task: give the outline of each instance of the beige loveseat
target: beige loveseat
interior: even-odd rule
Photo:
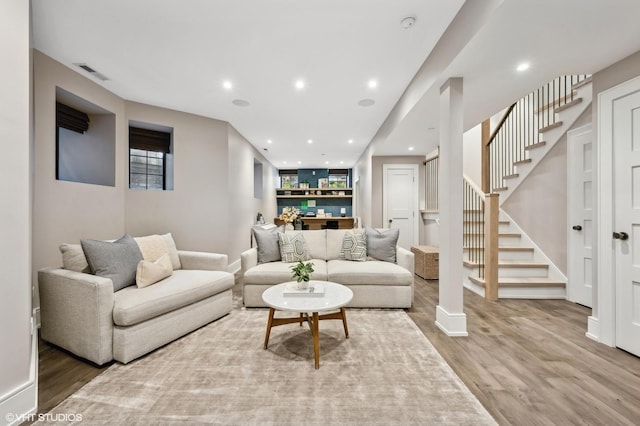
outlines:
[[[135,284],[116,291],[111,279],[87,273],[81,258],[80,265],[71,269],[57,268],[46,268],[39,271],[38,275],[41,309],[41,337],[45,340],[70,351],[79,356],[100,365],[114,359],[123,363],[129,362],[194,330],[229,313],[232,309],[232,287],[234,283],[234,276],[227,271],[228,255],[176,250],[174,244],[172,255],[174,269],[171,276],[146,287],[138,288]],[[71,255],[77,258],[84,256],[80,245],[62,245],[63,257]]]
[[[414,254],[408,250],[396,246],[396,263],[376,260],[369,260],[362,262],[341,259],[340,255],[346,230],[327,229],[322,230],[288,231],[289,232],[301,232],[304,236],[314,268],[311,279],[330,281],[345,285],[353,291],[354,297],[347,307],[372,308],[411,308],[413,298]],[[241,272],[244,306],[249,307],[266,307],[261,295],[268,287],[291,280],[291,267],[295,263],[285,263],[281,261],[258,263],[258,250],[254,247],[241,254]]]

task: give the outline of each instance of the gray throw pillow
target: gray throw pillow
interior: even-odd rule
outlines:
[[[80,242],[91,271],[95,275],[111,279],[113,283],[114,292],[131,285],[135,284],[137,266],[143,257],[137,244],[131,235],[126,235],[118,240],[111,242],[83,239]]]
[[[258,259],[258,263],[267,263],[281,260],[281,256],[279,244],[278,233],[284,233],[284,225],[267,229],[259,228],[260,227],[253,228],[253,232],[257,245]]]
[[[399,234],[399,229],[395,228],[386,230],[382,232],[366,226],[366,243],[367,255],[377,260],[395,263],[396,261],[396,247]]]

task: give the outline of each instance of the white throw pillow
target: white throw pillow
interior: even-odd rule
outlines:
[[[367,253],[366,234],[364,230],[360,229],[361,230],[347,231],[344,235],[340,257],[342,259],[353,261],[367,261]]]
[[[304,236],[300,231],[296,233],[278,233],[279,242],[282,262],[287,263],[297,262],[301,260],[305,261],[310,259],[309,253]]]
[[[165,240],[162,236],[158,235],[152,235],[148,236],[140,237],[135,237],[134,239],[138,245],[143,256],[143,259],[154,262],[158,259],[163,255],[169,253],[169,249],[167,244]]]
[[[66,244],[60,244],[59,249],[62,255],[63,267],[65,269],[80,272],[91,274],[91,271],[83,250],[80,244]]]
[[[177,248],[174,240],[171,233],[167,233],[162,235],[168,248],[173,270],[181,269],[181,264]]]
[[[139,288],[143,288],[156,283],[163,279],[172,275],[173,271],[170,257],[168,253],[165,253],[155,261],[141,260],[138,264],[136,274],[136,283]]]

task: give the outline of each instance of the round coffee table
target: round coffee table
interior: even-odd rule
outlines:
[[[264,302],[270,307],[264,345],[264,349],[267,349],[271,329],[277,326],[294,323],[302,324],[305,320],[305,313],[310,326],[313,338],[315,364],[315,368],[319,369],[319,329],[318,324],[320,320],[333,319],[342,320],[346,338],[348,338],[348,331],[345,306],[353,299],[353,292],[345,286],[333,282],[312,280],[308,283],[310,288],[319,288],[324,285],[324,294],[297,294],[290,292],[285,295],[285,288],[297,285],[293,281],[280,284],[271,287],[264,291],[262,297]],[[273,318],[276,310],[301,313],[298,318]],[[339,311],[320,315],[319,312],[335,311]]]

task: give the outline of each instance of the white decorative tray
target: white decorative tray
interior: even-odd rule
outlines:
[[[315,296],[320,297],[324,296],[325,290],[325,286],[321,283],[316,283],[312,284],[306,289],[300,289],[297,287],[297,283],[292,283],[286,285],[283,292],[284,296]]]

